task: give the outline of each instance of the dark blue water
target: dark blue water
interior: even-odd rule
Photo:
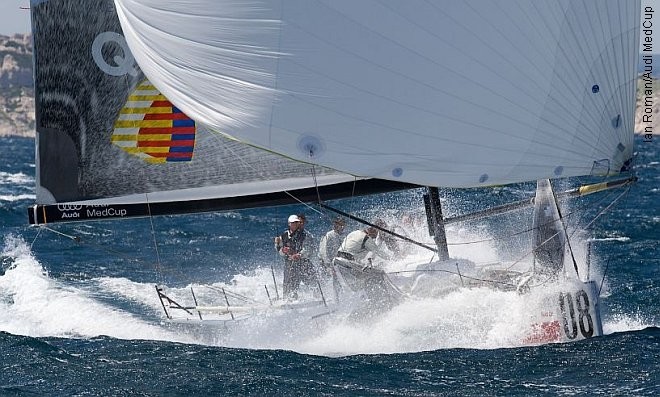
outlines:
[[[26,208],[34,202],[34,149],[33,140],[1,138],[0,150],[0,217],[3,239],[0,279],[0,395],[462,395],[625,395],[654,396],[660,393],[660,257],[657,246],[660,239],[659,139],[649,143],[637,140],[639,182],[588,229],[575,234],[576,244],[592,241],[595,271],[605,275],[602,294],[604,337],[574,343],[524,347],[517,338],[515,308],[521,302],[511,294],[470,291],[441,300],[423,301],[399,308],[374,323],[356,325],[319,323],[310,325],[293,316],[268,316],[210,329],[180,328],[167,324],[154,291],[155,283],[164,283],[185,300],[188,287],[194,285],[201,299],[212,298],[200,285],[210,284],[263,291],[272,264],[278,272],[280,268],[269,241],[283,228],[287,214],[304,210],[310,218],[309,229],[318,236],[327,228],[327,218],[310,208],[291,207],[161,218],[92,223],[52,226],[57,232],[81,238],[80,243],[46,229],[27,228]],[[522,228],[529,213],[450,228],[450,252],[479,261],[516,258],[527,237],[513,236],[497,247],[494,255],[488,247],[458,244],[487,236],[502,237]],[[449,214],[524,197],[534,191],[533,184],[488,190],[444,191]],[[421,209],[418,191],[336,202],[342,209],[364,216],[396,214],[398,208]],[[600,198],[584,198],[568,208],[572,225],[585,225],[605,207]],[[619,195],[608,196],[607,204]]]

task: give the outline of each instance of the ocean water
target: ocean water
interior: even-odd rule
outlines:
[[[622,190],[564,204],[576,254],[584,256],[589,242],[593,252],[591,270],[602,284],[603,337],[571,343],[532,345],[523,342],[525,297],[514,293],[477,288],[455,291],[441,297],[404,303],[381,315],[364,321],[348,322],[331,315],[311,320],[308,312],[269,312],[258,316],[238,315],[236,321],[218,321],[210,325],[167,323],[154,286],[165,285],[169,294],[183,304],[192,304],[191,286],[201,304],[223,304],[222,288],[267,303],[265,285],[272,285],[271,266],[277,279],[281,279],[281,263],[272,248],[271,239],[284,228],[287,214],[305,211],[309,220],[308,229],[317,237],[329,227],[326,214],[318,214],[315,207],[298,206],[108,222],[75,223],[39,228],[28,227],[26,208],[34,203],[34,143],[31,139],[0,138],[0,224],[2,228],[0,288],[0,395],[90,396],[159,395],[390,395],[419,396],[442,395],[588,395],[655,396],[660,394],[660,214],[659,138],[650,143],[636,140],[638,182],[624,195]],[[528,247],[529,210],[486,221],[449,226],[450,254],[480,262],[523,260]],[[442,190],[446,212],[450,215],[529,196],[535,186],[523,184],[495,189]],[[332,203],[341,209],[368,218],[376,214],[395,220],[403,209],[421,214],[420,192],[412,191],[345,200]],[[614,199],[616,203],[591,223]],[[414,251],[421,259],[429,254]]]

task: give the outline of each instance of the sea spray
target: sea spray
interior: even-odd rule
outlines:
[[[67,284],[49,277],[48,273],[33,255],[28,244],[20,237],[10,235],[5,237],[5,244],[2,254],[5,271],[0,278],[0,303],[4,314],[0,320],[0,330],[20,335],[68,337],[93,337],[103,335],[126,339],[148,339],[182,341],[186,339],[166,331],[156,324],[150,324],[134,315],[111,306],[95,298],[93,293],[86,289],[89,285],[83,284]]]

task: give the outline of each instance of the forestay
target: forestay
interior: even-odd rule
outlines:
[[[282,1],[164,0],[114,0],[126,40],[142,70],[169,99],[193,119],[240,140],[299,160],[308,161],[356,175],[434,186],[471,187],[568,176],[616,173],[626,168],[632,155],[640,2],[612,0],[503,1],[477,0],[434,2],[409,1],[299,0]]]

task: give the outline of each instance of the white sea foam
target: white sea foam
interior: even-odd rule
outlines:
[[[18,195],[0,195],[0,201],[6,201],[11,202],[23,200],[34,200],[36,199],[36,195],[32,194],[22,194]]]
[[[623,236],[621,237],[615,237],[595,238],[590,241],[613,241],[626,242],[630,241],[630,238],[628,237]]]
[[[46,336],[67,337],[90,337],[102,335],[128,339],[146,339],[188,341],[181,336],[170,332],[155,324],[150,324],[131,314],[112,307],[96,299],[88,292],[83,289],[69,286],[52,279],[32,254],[27,244],[20,238],[9,236],[5,238],[5,246],[2,254],[5,259],[2,263],[7,267],[0,279],[0,309],[4,315],[0,317],[0,330],[16,334],[40,337]]]
[[[19,185],[30,185],[34,184],[34,178],[21,172],[17,173],[9,173],[0,171],[0,185],[4,184]]]
[[[560,290],[548,290],[524,295],[485,288],[456,289],[438,297],[408,300],[378,315],[350,315],[351,311],[362,303],[357,296],[335,312],[312,319],[312,315],[328,313],[322,305],[305,310],[264,310],[254,313],[236,310],[237,321],[229,321],[228,315],[204,314],[204,318],[218,321],[201,325],[191,322],[182,325],[167,323],[153,284],[136,282],[126,278],[105,277],[70,283],[52,279],[32,254],[27,244],[21,238],[7,237],[3,253],[5,267],[9,266],[0,278],[0,309],[4,314],[0,319],[0,330],[29,336],[90,337],[102,335],[125,339],[151,339],[255,349],[283,349],[318,355],[333,355],[411,352],[449,348],[471,348],[490,349],[525,345],[525,337],[531,333],[530,324],[539,321],[539,313],[556,311],[554,299],[548,305],[547,296],[557,297]],[[191,287],[200,305],[226,306],[224,288],[232,307],[244,305],[234,294],[243,296],[253,304],[268,306],[269,298],[281,293],[281,285],[276,293],[270,267],[257,267],[254,271],[236,276],[228,283],[214,283],[210,287],[194,284],[165,290],[168,295],[184,306],[194,305]],[[644,322],[626,318],[605,321],[605,333],[644,328]],[[197,318],[197,312],[190,316],[181,311],[170,310],[170,314],[180,318]],[[324,285],[325,297],[331,304],[334,300],[331,286]],[[281,283],[282,275],[278,268],[275,274],[276,282]],[[487,253],[472,253],[478,257],[489,257]]]
[[[657,324],[652,324],[640,314],[616,314],[603,323],[604,334],[641,330],[648,327],[657,326]]]

